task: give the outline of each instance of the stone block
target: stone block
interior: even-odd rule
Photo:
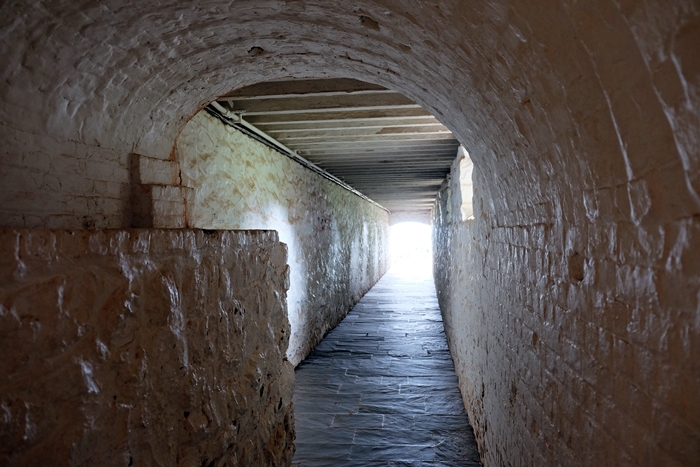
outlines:
[[[152,217],[154,228],[182,228],[186,226],[186,219],[187,205],[186,200],[190,189],[182,187],[166,186],[157,186],[151,186]]]
[[[162,160],[143,156],[139,156],[139,174],[140,178],[139,182],[142,184],[157,185],[180,185],[179,167],[176,161]]]
[[[0,464],[10,466],[39,465],[208,465],[289,465],[293,454],[294,423],[291,399],[294,381],[293,369],[285,356],[290,328],[286,313],[286,250],[273,231],[246,232],[178,230],[143,230],[65,231],[1,229],[0,234],[0,364]]]

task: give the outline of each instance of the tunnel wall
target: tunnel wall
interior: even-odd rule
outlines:
[[[484,208],[494,201],[484,189],[484,177],[475,171],[475,220],[462,221],[459,163],[455,161],[449,178],[443,184],[433,210],[436,289],[462,395],[486,465],[567,465],[684,466],[700,464],[700,446],[695,428],[700,415],[700,375],[697,298],[700,282],[692,256],[700,245],[700,225],[690,217],[669,226],[662,239],[647,238],[631,225],[567,225],[555,216],[549,222],[503,226]],[[656,263],[642,259],[651,254],[663,260]]]
[[[185,127],[177,140],[176,155],[179,164],[183,187],[192,191],[187,211],[189,226],[207,229],[246,229],[257,228],[278,230],[281,240],[288,245],[291,283],[288,297],[289,320],[292,328],[288,353],[289,360],[296,365],[311,351],[327,332],[338,324],[352,307],[386,272],[388,265],[388,213],[231,127],[204,112],[200,112]]]
[[[477,190],[473,225],[448,222],[443,232],[451,255],[450,289],[441,284],[443,301],[452,297],[454,323],[473,317],[474,332],[457,325],[451,339],[456,358],[476,359],[461,374],[483,385],[462,383],[470,411],[479,428],[487,466],[696,465],[700,433],[697,399],[700,372],[693,362],[700,353],[698,226],[700,222],[700,10],[697,0],[533,0],[529,2],[457,0],[358,0],[353,2],[254,0],[224,0],[137,2],[79,2],[75,0],[11,0],[0,3],[0,140],[0,221],[6,226],[74,228],[131,226],[134,218],[156,226],[180,226],[190,191],[165,183],[141,190],[135,185],[170,182],[174,140],[191,117],[215,98],[243,86],[273,79],[347,77],[372,82],[401,92],[428,109],[454,132],[474,160]],[[133,216],[140,195],[169,213],[161,219]]]
[[[195,465],[289,465],[293,454],[294,424],[291,402],[295,374],[285,355],[290,329],[286,315],[285,296],[289,281],[285,249],[274,232],[221,232],[142,230],[69,231],[0,229],[0,392],[0,464],[7,466],[46,465],[154,466]]]

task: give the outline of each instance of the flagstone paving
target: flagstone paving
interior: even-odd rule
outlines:
[[[328,334],[309,357],[297,367],[294,398],[296,426],[296,451],[292,465],[300,467],[333,466],[425,466],[474,467],[481,466],[474,436],[463,406],[453,365],[446,342],[443,325],[432,279],[420,281],[404,280],[395,268],[383,277],[336,328]]]

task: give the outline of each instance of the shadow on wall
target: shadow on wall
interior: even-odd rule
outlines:
[[[384,273],[388,265],[387,237],[388,216],[386,212],[316,174],[204,112],[200,112],[185,126],[176,143],[177,159],[181,167],[182,185],[193,191],[187,217],[191,226],[208,229],[272,229],[278,231],[281,241],[287,244],[289,253],[290,283],[288,298],[288,314],[292,329],[287,356],[295,366],[308,354],[328,331],[337,325],[349,310]]]

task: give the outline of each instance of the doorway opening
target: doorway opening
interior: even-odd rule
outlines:
[[[424,281],[432,278],[433,259],[432,248],[432,226],[417,222],[404,222],[390,226],[389,244],[392,266],[394,270],[402,279],[412,281]]]

